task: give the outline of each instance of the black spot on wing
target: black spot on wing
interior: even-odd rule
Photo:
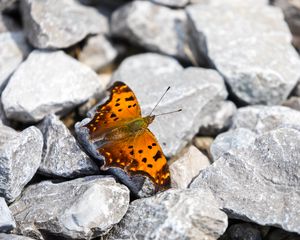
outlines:
[[[162,153],[158,150],[157,152],[153,157],[154,160],[156,161],[160,158],[162,157]]]
[[[131,97],[125,98],[125,101],[134,101],[134,97],[133,96],[129,96]]]
[[[147,162],[147,158],[144,157],[142,160],[142,162],[146,163]]]

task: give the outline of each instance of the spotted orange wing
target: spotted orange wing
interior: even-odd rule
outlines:
[[[145,129],[145,130],[135,136],[122,141],[118,141],[116,142],[103,144],[98,150],[106,159],[106,163],[102,168],[117,167],[122,168],[128,173],[133,175],[138,174],[146,175],[161,189],[165,189],[170,187],[170,175],[166,159],[158,142],[153,134],[149,129]]]
[[[96,137],[100,137],[104,133],[131,120],[141,117],[141,110],[136,97],[132,90],[123,82],[115,82],[113,86],[109,89],[111,92],[110,98],[103,104],[98,107],[95,114],[93,118],[89,123],[85,125],[89,130],[91,139]]]

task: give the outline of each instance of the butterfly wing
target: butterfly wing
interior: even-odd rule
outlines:
[[[130,174],[139,174],[146,175],[158,186],[162,189],[168,188],[170,185],[170,175],[169,170],[166,159],[163,153],[161,148],[152,132],[148,129],[146,129],[134,137],[131,137],[125,140],[111,143],[105,143],[98,149],[99,153],[105,157],[106,161],[104,168],[114,167],[118,167],[124,170]]]
[[[141,117],[141,110],[139,104],[135,95],[131,89],[123,82],[115,82],[113,86],[109,89],[111,92],[110,98],[103,104],[98,107],[95,114],[93,118],[89,123],[85,125],[89,130],[91,139],[99,137],[104,133],[111,129],[121,125],[131,120]]]

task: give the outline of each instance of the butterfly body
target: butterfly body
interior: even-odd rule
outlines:
[[[113,167],[120,168],[131,175],[139,174],[148,176],[159,188],[167,188],[170,184],[170,176],[167,161],[158,142],[153,134],[147,127],[153,122],[155,116],[151,115],[142,117],[140,108],[135,95],[127,85],[121,82],[116,82],[111,89],[111,95],[109,100],[98,107],[95,116],[89,123],[84,126],[89,129],[90,135],[90,141],[97,143],[97,150],[105,159],[104,165],[101,168],[105,170]]]

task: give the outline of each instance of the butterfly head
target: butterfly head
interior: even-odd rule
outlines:
[[[145,117],[144,118],[145,123],[146,121],[147,126],[151,124],[154,120],[155,119],[155,115],[150,115]]]

